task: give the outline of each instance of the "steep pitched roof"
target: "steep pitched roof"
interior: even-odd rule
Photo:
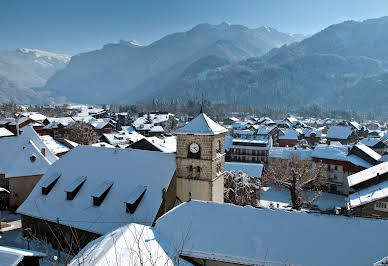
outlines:
[[[187,134],[208,135],[214,135],[227,132],[227,129],[218,124],[211,119],[205,114],[204,113],[200,113],[200,114],[183,127],[179,129],[174,133],[177,134]]]
[[[327,133],[327,138],[338,139],[342,139],[344,140],[349,138],[349,137],[353,132],[352,128],[348,126],[330,126]]]
[[[356,192],[350,195],[347,199],[348,203],[349,203],[348,208],[354,208],[372,202],[376,201],[383,198],[387,198],[388,196],[388,181],[384,181],[384,182],[371,186]]]
[[[107,233],[124,224],[134,222],[147,225],[152,224],[162,201],[162,192],[163,188],[167,189],[174,173],[176,168],[175,154],[139,150],[117,149],[87,146],[78,146],[70,151],[54,164],[50,168],[37,184],[29,196],[17,211],[22,214],[54,222],[59,217],[60,223],[84,230],[101,234]],[[148,187],[136,210],[133,214],[127,213],[125,202],[134,189],[139,185]],[[65,189],[81,176],[85,176],[87,179],[73,200],[66,200]],[[100,206],[94,206],[92,195],[113,184]],[[46,181],[58,174],[62,175],[47,195],[42,195],[42,187]]]
[[[0,173],[4,173],[7,178],[21,176],[40,175],[44,174],[51,164],[57,160],[58,158],[53,154],[36,133],[32,127],[28,126],[23,128],[23,131],[21,135],[7,138],[0,138]],[[43,147],[45,150],[45,155],[42,154]]]

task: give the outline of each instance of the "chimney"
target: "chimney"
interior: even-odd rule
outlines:
[[[47,149],[43,148],[41,150],[42,155],[45,156],[46,156],[46,150]]]

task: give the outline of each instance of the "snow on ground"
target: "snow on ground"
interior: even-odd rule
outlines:
[[[269,208],[272,202],[273,207],[277,208],[279,203],[279,208],[287,209],[291,209],[292,204],[290,197],[290,192],[285,189],[280,189],[276,187],[264,187],[260,189],[260,195],[259,206]],[[345,207],[345,196],[329,193],[323,192],[322,194],[315,203],[320,210],[324,211],[328,211],[332,210],[337,207]]]

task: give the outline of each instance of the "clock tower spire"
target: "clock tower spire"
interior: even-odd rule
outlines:
[[[182,128],[178,129],[175,133],[177,137],[177,148],[176,161],[177,165],[176,192],[178,198],[182,201],[187,201],[191,198],[197,200],[223,202],[224,180],[225,142],[226,129],[212,120],[204,113],[201,107],[201,113]]]

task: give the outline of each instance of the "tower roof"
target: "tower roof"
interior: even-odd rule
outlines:
[[[186,134],[207,135],[213,135],[220,134],[228,131],[227,130],[227,129],[218,124],[207,116],[206,114],[202,113],[200,113],[200,114],[183,127],[179,129],[174,133],[177,134]]]

